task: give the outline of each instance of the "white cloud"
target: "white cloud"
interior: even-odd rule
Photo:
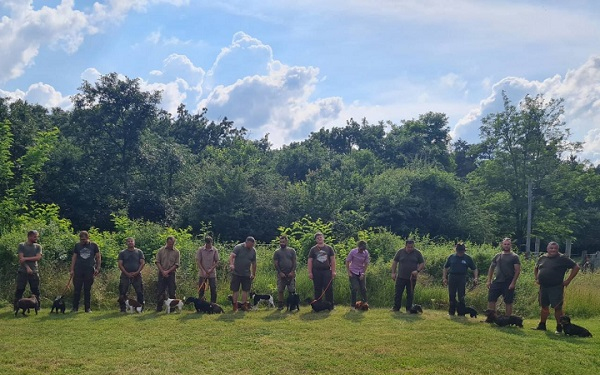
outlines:
[[[70,108],[72,103],[69,96],[64,96],[58,91],[57,91],[51,86],[40,82],[30,85],[27,91],[18,90],[11,92],[0,90],[0,96],[8,98],[11,100],[15,100],[20,99],[32,103],[38,104],[50,109],[51,108],[59,107],[65,109]]]
[[[488,114],[503,111],[503,106],[501,92],[505,91],[510,100],[516,105],[527,93],[531,96],[542,94],[548,99],[553,98],[564,98],[564,118],[566,127],[570,129],[572,134],[571,141],[585,141],[583,152],[580,156],[596,163],[600,162],[600,134],[597,129],[600,122],[600,56],[592,56],[579,68],[568,71],[564,77],[557,75],[541,81],[530,81],[523,78],[507,77],[494,84],[489,97],[481,101],[479,107],[472,109],[468,114],[458,121],[452,132],[453,139],[462,138],[470,142],[479,142],[479,127],[481,123],[481,118]]]

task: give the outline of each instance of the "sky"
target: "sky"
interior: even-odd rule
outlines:
[[[0,96],[50,107],[71,108],[71,96],[76,94],[83,81],[94,82],[102,75],[115,72],[125,77],[140,79],[142,89],[162,91],[162,108],[174,114],[181,102],[194,114],[207,107],[207,118],[217,121],[225,117],[248,129],[249,138],[258,139],[266,135],[275,148],[304,139],[319,128],[344,127],[349,119],[400,123],[430,111],[446,113],[453,140],[462,139],[472,143],[478,142],[482,116],[502,110],[502,90],[516,104],[526,95],[564,99],[564,121],[572,133],[571,140],[585,142],[580,157],[598,165],[600,161],[600,0],[295,0],[110,0],[96,1],[50,0],[46,1],[2,0],[0,4]]]

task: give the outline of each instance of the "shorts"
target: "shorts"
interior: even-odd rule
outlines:
[[[250,277],[248,276],[241,276],[233,274],[232,277],[230,284],[230,290],[233,292],[238,292],[240,288],[240,284],[243,292],[248,292],[251,290],[252,281]]]
[[[509,288],[510,282],[492,282],[492,283],[489,289],[488,296],[488,302],[496,302],[500,296],[502,296],[505,304],[512,304],[514,300],[515,294],[515,289],[510,290]]]
[[[283,278],[277,277],[277,286],[278,292],[283,293],[287,287],[289,293],[295,293],[296,287],[296,282],[295,277],[289,278]]]
[[[550,306],[554,308],[558,308],[562,307],[564,295],[564,288],[562,284],[561,285],[549,287],[544,287],[540,286],[539,293],[539,302],[541,307],[546,307]]]

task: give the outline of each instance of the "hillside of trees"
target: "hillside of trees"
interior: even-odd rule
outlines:
[[[562,123],[563,101],[536,96],[523,98],[520,103],[512,103],[504,96],[504,111],[486,116],[481,123],[479,144],[450,139],[447,115],[431,112],[398,123],[349,119],[345,124],[311,133],[306,139],[274,150],[267,136],[259,140],[248,139],[247,131],[225,118],[218,122],[207,120],[207,111],[192,113],[182,104],[174,116],[160,108],[161,92],[142,92],[139,80],[118,77],[115,72],[101,77],[96,83],[83,82],[70,110],[52,109],[18,100],[0,99],[0,237],[28,220],[59,217],[70,222],[74,230],[94,228],[113,230],[116,216],[142,220],[176,228],[191,228],[192,234],[211,232],[222,241],[237,241],[253,234],[259,241],[270,242],[283,228],[306,217],[330,223],[336,238],[351,238],[361,229],[382,228],[400,236],[419,233],[446,240],[466,240],[478,243],[493,243],[506,236],[514,238],[522,249],[525,243],[529,184],[533,195],[532,234],[544,242],[572,240],[574,252],[600,250],[600,242],[595,229],[600,221],[600,169],[575,156],[581,145],[569,140],[568,124]]]

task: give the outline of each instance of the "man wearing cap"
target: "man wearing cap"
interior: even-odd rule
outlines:
[[[459,316],[465,316],[465,297],[467,272],[469,268],[473,271],[474,283],[477,286],[478,278],[478,271],[474,262],[470,256],[465,253],[466,249],[465,245],[459,242],[455,246],[455,253],[448,257],[443,270],[443,285],[448,286],[449,294],[449,308],[448,312],[450,316],[454,316],[457,311]],[[458,307],[456,299],[458,293]]]
[[[252,283],[256,273],[256,251],[254,247],[255,243],[255,239],[250,236],[246,238],[245,243],[241,243],[235,246],[229,258],[229,265],[232,276],[230,286],[232,293],[233,312],[238,312],[238,296],[240,285],[242,289],[242,306],[245,311],[249,310],[248,297],[248,293],[250,292]]]
[[[361,301],[364,303],[368,303],[366,285],[366,271],[370,261],[369,253],[367,249],[367,245],[365,241],[362,240],[357,242],[357,248],[352,249],[349,253],[346,259],[346,267],[349,278],[350,289],[351,293],[351,309],[354,310],[356,302],[357,291],[360,291],[361,297]]]
[[[560,318],[563,314],[562,308],[564,300],[564,288],[567,287],[579,271],[580,267],[570,258],[559,252],[559,245],[555,242],[550,242],[547,247],[547,253],[540,256],[537,261],[534,271],[535,281],[540,286],[539,291],[539,302],[541,306],[540,322],[536,329],[539,330],[546,330],[546,322],[550,312],[549,307],[552,306],[557,324],[556,333],[562,332],[562,326],[560,323]],[[564,275],[568,269],[571,269],[569,276],[564,281]]]

